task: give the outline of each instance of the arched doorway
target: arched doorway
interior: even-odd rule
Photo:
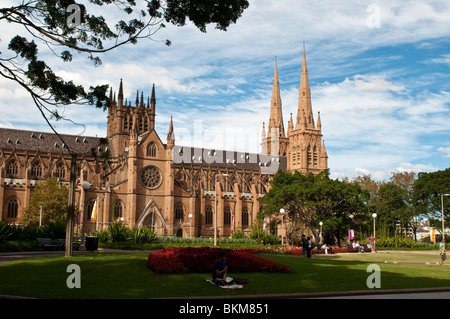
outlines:
[[[183,233],[182,229],[178,229],[177,234],[176,232],[176,237],[181,238],[183,237]]]

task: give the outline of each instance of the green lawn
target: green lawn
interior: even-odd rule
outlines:
[[[23,260],[0,264],[0,294],[52,298],[138,298],[224,295],[320,292],[358,290],[368,289],[365,281],[369,275],[366,271],[368,264],[378,264],[381,268],[381,289],[390,289],[445,287],[450,287],[450,265],[385,264],[384,261],[427,261],[434,262],[439,260],[439,254],[432,255],[405,253],[388,253],[380,252],[376,254],[344,254],[336,256],[318,256],[309,260],[301,256],[266,254],[259,255],[271,260],[288,265],[294,272],[289,274],[248,273],[235,275],[249,280],[245,290],[227,291],[205,282],[210,274],[166,275],[155,275],[146,266],[147,253],[125,253],[113,254],[105,253],[78,255],[70,258],[58,257],[48,257]],[[81,269],[81,289],[68,289],[65,281],[69,275],[66,271],[68,264],[78,264]]]

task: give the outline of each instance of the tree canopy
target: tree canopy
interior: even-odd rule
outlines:
[[[39,57],[39,48],[49,48],[58,57],[65,62],[71,62],[74,52],[84,54],[97,66],[101,64],[100,55],[128,43],[134,44],[141,39],[152,39],[156,33],[168,23],[182,27],[190,20],[201,32],[206,32],[206,25],[215,24],[217,29],[226,31],[230,24],[235,23],[249,5],[248,0],[83,0],[20,0],[17,5],[0,7],[0,24],[2,28],[8,26],[17,26],[26,33],[27,37],[17,35],[9,39],[0,38],[3,41],[9,41],[7,52],[0,52],[0,76],[17,83],[30,94],[35,104],[50,127],[57,133],[49,121],[49,118],[60,120],[65,118],[56,108],[61,105],[77,104],[86,104],[105,109],[110,105],[107,95],[108,85],[99,85],[85,89],[82,85],[56,75],[48,63]],[[170,40],[166,40],[165,44],[170,45]],[[105,12],[109,12],[108,19]]]
[[[337,240],[338,244],[345,237],[353,219],[365,212],[363,197],[364,192],[359,185],[347,183],[337,180],[330,179],[328,171],[324,171],[317,175],[310,173],[307,175],[303,175],[298,172],[292,174],[279,171],[274,177],[271,183],[271,190],[262,198],[263,208],[262,214],[266,216],[272,215],[282,207],[287,211],[289,223],[291,228],[288,232],[291,240],[295,240],[292,236],[294,232],[296,225],[303,225],[303,231],[308,230],[318,239],[319,222],[323,221],[323,231],[329,234],[328,238],[333,238]]]
[[[55,222],[65,222],[67,216],[68,206],[68,197],[69,191],[68,187],[60,184],[57,178],[50,178],[39,183],[34,187],[30,195],[30,200],[29,205],[25,207],[23,217],[20,222],[29,225],[39,225],[40,213],[40,203],[42,203],[42,225]]]
[[[450,168],[447,169],[429,173],[419,173],[418,178],[413,187],[413,198],[417,211],[427,217],[432,221],[435,219],[441,221],[442,209],[442,194],[450,194]],[[443,197],[444,203],[444,215],[447,223],[450,223],[450,197],[446,196]],[[435,226],[439,226],[438,222]]]

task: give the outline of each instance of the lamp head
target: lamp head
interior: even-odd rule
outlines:
[[[86,191],[90,189],[91,185],[88,181],[84,181],[86,182],[83,182],[81,186],[82,186],[83,190],[84,190]]]

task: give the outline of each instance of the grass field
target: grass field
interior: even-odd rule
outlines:
[[[376,254],[344,254],[333,256],[318,256],[309,260],[302,256],[263,254],[259,256],[290,266],[293,272],[289,274],[252,273],[236,274],[237,276],[249,280],[244,290],[228,291],[214,286],[204,281],[211,275],[205,274],[160,275],[153,274],[146,265],[147,253],[99,253],[79,255],[69,258],[59,257],[48,257],[28,259],[0,264],[0,294],[9,295],[51,298],[142,298],[226,295],[257,294],[273,294],[367,290],[366,281],[370,274],[366,271],[369,264],[378,264],[381,269],[381,289],[392,289],[450,287],[450,266],[418,264],[385,264],[384,261],[413,261],[434,262],[439,261],[439,254],[392,253],[380,252]],[[69,275],[66,271],[69,264],[78,264],[81,270],[81,289],[69,289],[65,283]]]

